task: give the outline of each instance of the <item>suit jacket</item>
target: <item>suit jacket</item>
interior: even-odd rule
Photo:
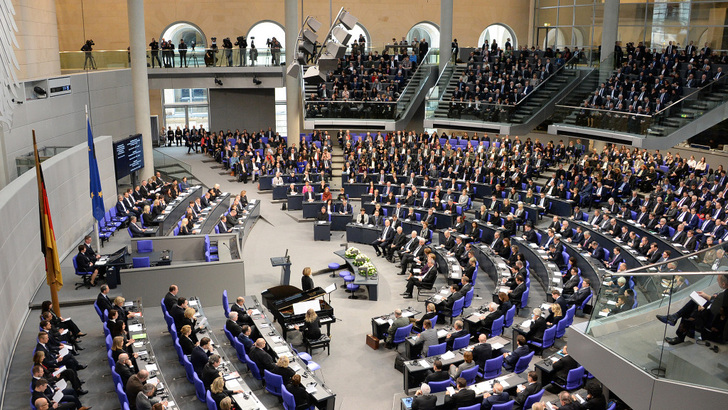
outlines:
[[[419,396],[414,396],[411,407],[412,410],[436,410],[437,397],[433,395],[421,395]]]
[[[515,366],[517,362],[522,356],[526,356],[529,352],[529,348],[525,345],[523,346],[518,346],[511,354],[506,356],[504,360],[504,367],[508,370],[512,370]]]
[[[133,374],[129,379],[126,386],[126,393],[129,400],[130,408],[136,409],[136,400],[138,393],[142,391],[143,385],[147,383],[140,381],[137,374]]]
[[[493,354],[491,344],[487,343],[476,344],[472,351],[473,355],[473,360],[477,363],[481,370],[484,369],[485,363],[486,361],[491,359]]]
[[[169,314],[171,315],[172,313],[173,307],[177,305],[177,302],[178,298],[170,293],[169,292],[165,295],[164,300],[164,304],[167,309]]]
[[[226,322],[226,326],[225,326],[228,331],[230,331],[233,336],[234,337],[238,337],[239,334],[242,333],[242,329],[240,325],[239,324],[229,319]]]
[[[507,392],[503,392],[498,395],[492,395],[483,400],[481,406],[481,410],[491,410],[493,405],[506,403],[506,402],[510,401],[510,397]]]
[[[446,396],[444,402],[445,408],[450,409],[457,409],[463,407],[467,407],[476,404],[477,402],[474,391],[469,389],[462,389],[454,394]]]
[[[220,377],[220,373],[213,365],[208,362],[203,368],[202,375],[201,379],[207,389],[209,389],[213,381],[218,377]]]
[[[581,305],[591,292],[591,288],[589,287],[583,287],[579,289],[577,289],[579,290],[572,295],[571,295],[567,298],[567,302],[578,305]]]
[[[247,313],[246,309],[242,308],[235,303],[231,307],[231,312],[235,312],[238,314],[238,318],[237,323],[242,326],[244,324],[248,325],[253,326],[254,322]]]
[[[118,373],[122,380],[122,385],[125,386],[127,385],[129,379],[134,373],[133,369],[128,366],[129,365],[123,365],[118,363],[114,366],[117,373]]]
[[[275,365],[272,356],[264,350],[257,347],[253,347],[249,353],[249,355],[252,361],[255,362],[258,367],[260,372],[263,372],[263,370],[267,370],[271,371]]]
[[[525,386],[525,388],[514,397],[515,404],[514,408],[522,409],[524,403],[527,398],[531,395],[535,394],[541,390],[541,382],[535,382],[529,384]]]
[[[208,354],[209,352],[199,346],[195,346],[192,351],[190,360],[193,366],[195,371],[200,378],[202,375],[202,371],[205,365],[207,364],[209,355]]]
[[[514,303],[519,303],[521,302],[521,298],[526,289],[526,283],[524,282],[520,284],[509,294],[509,300]]]
[[[543,317],[539,317],[538,319],[533,322],[530,327],[529,331],[526,336],[526,339],[531,341],[535,340],[540,341],[543,339],[544,332],[547,326],[547,322]]]
[[[112,308],[112,303],[107,296],[101,293],[97,296],[97,304],[101,311],[104,312],[104,310],[110,311]]]

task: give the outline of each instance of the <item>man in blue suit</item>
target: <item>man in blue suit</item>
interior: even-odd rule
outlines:
[[[526,344],[526,338],[522,335],[518,335],[517,340],[517,348],[513,352],[509,353],[503,353],[504,359],[503,367],[508,371],[512,371],[520,358],[529,354],[529,350]]]
[[[507,403],[510,399],[509,394],[503,391],[503,386],[499,383],[495,382],[493,386],[493,394],[487,393],[484,394],[484,399],[481,405],[481,410],[490,410],[493,405]]]

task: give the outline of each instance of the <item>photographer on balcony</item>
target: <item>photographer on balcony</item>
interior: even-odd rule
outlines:
[[[226,62],[228,67],[232,67],[233,63],[232,58],[232,51],[233,45],[229,37],[223,38],[223,42],[224,58]]]
[[[239,60],[238,67],[247,66],[247,58],[246,54],[247,42],[245,36],[238,36],[234,45],[239,46],[239,53],[238,60]]]
[[[92,54],[93,46],[95,44],[93,40],[89,39],[84,44],[80,50],[85,52],[84,70],[87,70],[87,67],[92,68],[90,69],[96,70],[97,68],[95,61],[95,59]]]

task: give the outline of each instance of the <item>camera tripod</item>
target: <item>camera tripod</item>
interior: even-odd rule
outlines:
[[[196,67],[200,66],[199,65],[196,52],[194,47],[195,46],[191,47],[191,53],[190,64],[194,63],[195,68]]]

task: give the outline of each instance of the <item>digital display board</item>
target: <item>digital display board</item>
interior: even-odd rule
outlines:
[[[129,137],[129,138],[119,141],[113,143],[116,177],[117,180],[126,176],[144,167],[144,156],[142,144],[142,138],[141,134],[137,134]]]

